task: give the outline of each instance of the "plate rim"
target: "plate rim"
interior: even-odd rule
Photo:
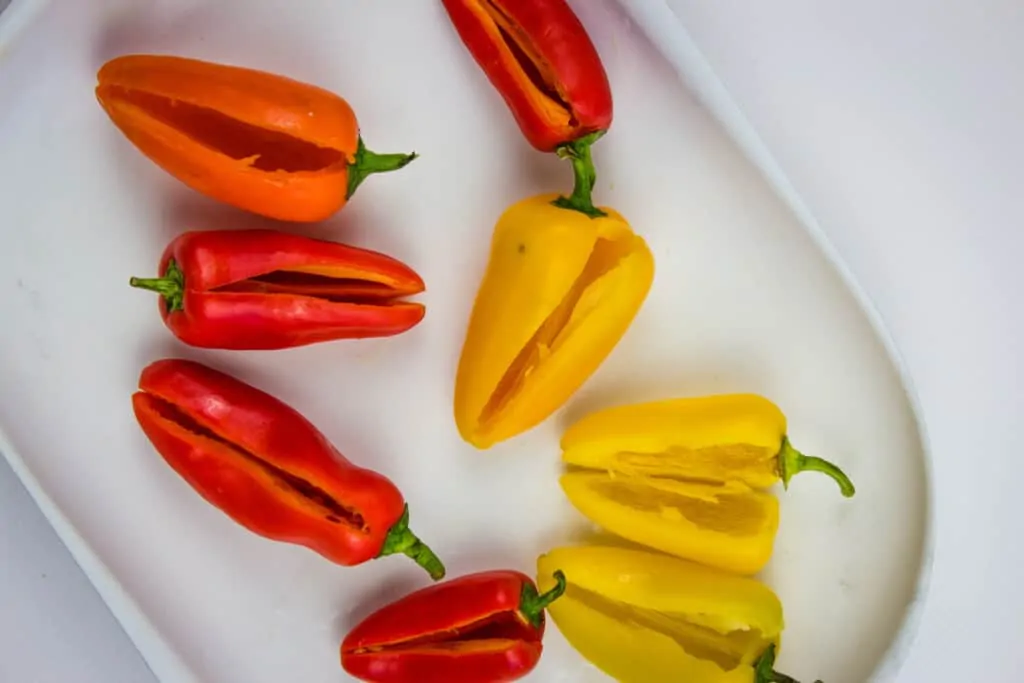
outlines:
[[[759,134],[703,54],[679,17],[664,0],[615,0],[668,63],[676,75],[737,145],[745,158],[761,173],[773,191],[792,212],[797,221],[835,270],[865,316],[895,371],[904,390],[920,441],[923,458],[925,521],[921,561],[917,575],[913,600],[907,605],[898,632],[869,679],[875,683],[891,683],[896,681],[920,632],[925,606],[930,596],[937,536],[935,507],[936,499],[934,452],[918,389],[907,364],[878,307],[862,286],[841,254]],[[673,27],[677,44],[669,46],[663,38],[666,34],[663,26]],[[639,14],[638,5],[648,5],[645,21]]]

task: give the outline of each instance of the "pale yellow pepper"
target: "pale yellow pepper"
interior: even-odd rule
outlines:
[[[463,439],[482,449],[532,428],[558,409],[596,370],[620,340],[643,303],[653,281],[654,261],[648,246],[613,209],[593,207],[590,197],[594,176],[588,141],[560,149],[560,155],[571,157],[577,182],[572,196],[545,195],[524,199],[505,210],[494,229],[488,266],[477,295],[464,343],[456,379],[454,409],[456,422]]]
[[[553,588],[553,571],[562,570],[568,582],[566,593],[548,608],[549,615],[570,644],[591,663],[622,683],[650,683],[676,681],[691,683],[797,683],[792,679],[771,670],[784,626],[782,605],[776,595],[763,583],[653,552],[609,546],[560,547],[540,557],[537,564],[539,591]]]
[[[583,514],[609,531],[633,541],[682,557],[741,574],[757,574],[770,559],[779,522],[778,499],[762,490],[780,481],[787,484],[792,476],[802,470],[820,470],[837,480],[844,495],[852,496],[855,489],[845,474],[829,462],[799,453],[788,443],[785,417],[773,402],[757,395],[743,394],[680,399],[616,407],[591,414],[568,428],[561,442],[563,461],[572,467],[560,480],[569,499]]]

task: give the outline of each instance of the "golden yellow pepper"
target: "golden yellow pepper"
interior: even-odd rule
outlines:
[[[616,547],[580,546],[558,548],[538,558],[538,590],[545,591],[553,587],[553,571],[561,570],[568,582],[566,593],[547,610],[562,634],[579,653],[600,669],[622,683],[650,683],[664,681],[685,681],[689,683],[797,683],[792,678],[772,671],[784,624],[782,606],[776,595],[762,583],[656,553]]]
[[[626,331],[644,301],[653,280],[654,260],[644,240],[633,232],[626,220],[612,209],[594,207],[589,199],[594,177],[588,146],[579,146],[580,158],[572,157],[577,183],[572,197],[546,195],[529,198],[510,206],[497,222],[492,240],[489,264],[474,304],[456,378],[454,409],[456,422],[463,439],[480,448],[487,448],[537,425],[563,404],[601,364]]]
[[[760,396],[744,394],[670,400],[617,407],[593,413],[570,427],[562,438],[563,461],[573,468],[560,481],[570,501],[586,516],[609,531],[633,541],[675,555],[741,574],[755,574],[770,560],[779,521],[778,499],[762,490],[781,480],[786,486],[793,475],[806,469],[824,472],[836,480],[845,496],[853,496],[855,487],[840,469],[828,462],[796,451],[787,440],[785,416],[774,403]]]

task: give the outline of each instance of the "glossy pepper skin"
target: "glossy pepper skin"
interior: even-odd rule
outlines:
[[[96,97],[114,124],[148,158],[199,193],[248,211],[281,220],[304,222],[324,220],[344,206],[367,175],[401,168],[415,158],[416,154],[376,154],[364,148],[354,112],[345,99],[318,87],[266,72],[174,56],[156,55],[125,55],[105,63],[97,74]]]
[[[793,679],[772,670],[784,625],[782,605],[774,593],[760,582],[655,553],[611,546],[579,546],[554,549],[537,560],[540,591],[551,585],[549,574],[553,567],[563,568],[569,582],[565,595],[549,607],[549,613],[563,635],[582,656],[620,683],[651,683],[655,681],[682,681],[693,683],[797,683]]]
[[[340,244],[269,230],[214,230],[182,233],[169,244],[160,259],[158,279],[131,278],[130,285],[161,293],[160,313],[167,327],[184,343],[198,347],[240,350],[263,350],[287,348],[340,339],[392,336],[408,330],[420,322],[426,313],[423,305],[399,300],[424,290],[423,280],[406,265],[383,254]]]
[[[408,529],[408,508],[399,490],[383,475],[353,465],[303,416],[276,398],[226,374],[194,362],[178,359],[156,361],[144,369],[131,403],[140,426],[160,455],[200,496],[247,529],[266,538],[306,546],[338,565],[355,565],[390,554],[405,553],[425,568],[436,581],[445,575],[440,560]]]
[[[541,655],[545,623],[544,610],[565,591],[565,577],[559,570],[553,570],[550,590],[541,595],[527,575],[514,571],[491,571],[461,577],[422,589],[384,607],[361,622],[346,636],[341,647],[341,665],[352,676],[373,683],[504,683],[521,678],[535,667]]]
[[[451,20],[463,42],[504,100],[529,143],[540,151],[553,151],[560,146],[593,134],[607,131],[612,122],[613,104],[608,79],[598,54],[580,21],[564,0],[443,0]]]
[[[779,522],[778,500],[764,489],[781,480],[787,483],[794,474],[807,468],[825,472],[838,481],[844,495],[853,495],[854,487],[839,469],[823,460],[801,454],[788,444],[784,414],[772,403],[761,396],[746,394],[671,400],[617,407],[590,414],[570,427],[562,438],[563,461],[572,468],[560,478],[563,489],[572,504],[592,521],[619,536],[668,553],[740,574],[757,574],[770,560]]]
[[[498,220],[493,235],[488,266],[476,296],[457,371],[454,406],[455,419],[461,436],[481,450],[534,427],[562,405],[596,370],[626,332],[648,294],[654,278],[654,259],[644,239],[634,232],[625,218],[610,208],[595,208],[590,197],[595,177],[588,143],[566,148],[577,178],[572,196],[543,195],[525,199],[508,208]]]
[[[853,497],[856,488],[842,470],[828,461],[801,453],[791,445],[787,436],[787,420],[779,407],[765,397],[753,394],[732,394],[666,400],[615,407],[590,414],[571,426],[561,440],[564,462],[570,465],[622,474],[653,477],[668,477],[721,483],[739,481],[753,488],[766,488],[781,481],[787,489],[792,476],[803,471],[819,471],[834,479],[845,497]]]

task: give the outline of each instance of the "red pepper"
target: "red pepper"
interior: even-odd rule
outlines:
[[[612,98],[607,77],[599,56],[584,28],[565,0],[442,0],[462,40],[494,86],[501,94],[530,144],[542,151],[549,151],[588,136],[594,139],[610,127],[613,111]]]
[[[408,509],[398,488],[383,475],[353,465],[303,416],[277,399],[233,377],[191,361],[173,359],[154,362],[144,369],[132,401],[136,418],[150,441],[171,467],[205,499],[248,530],[271,539],[303,545],[340,565],[354,565],[395,553],[407,554],[437,579],[444,577],[443,563],[408,529]]]
[[[347,672],[361,680],[376,683],[502,683],[519,679],[533,669],[541,656],[546,607],[564,593],[567,581],[561,571],[554,573],[558,585],[548,593],[540,594],[530,578],[517,571],[490,571],[466,576],[424,588],[382,608],[358,624],[346,637],[341,646],[341,664]]]
[[[269,230],[217,230],[183,233],[168,245],[159,264],[159,279],[131,278],[130,285],[162,294],[160,309],[164,322],[180,340],[191,346],[226,349],[278,349],[340,339],[391,336],[408,330],[421,321],[425,313],[424,305],[398,300],[424,290],[423,280],[409,267],[386,255],[345,245]]]

